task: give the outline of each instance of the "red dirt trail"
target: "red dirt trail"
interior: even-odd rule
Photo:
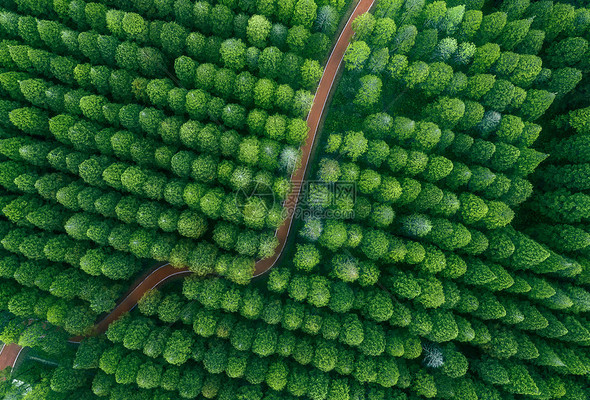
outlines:
[[[16,344],[10,344],[6,345],[3,345],[0,351],[0,370],[3,370],[8,367],[14,367],[14,366],[19,355],[22,350],[22,347]]]
[[[331,53],[318,86],[310,112],[307,118],[307,123],[309,130],[307,138],[301,149],[302,154],[301,166],[291,174],[292,190],[283,204],[287,210],[287,217],[275,233],[279,243],[273,256],[256,262],[253,277],[261,276],[274,266],[282,254],[291,230],[301,190],[301,185],[306,175],[308,165],[325,107],[330,95],[336,77],[341,65],[346,50],[353,35],[352,22],[357,16],[368,11],[373,4],[374,0],[359,0],[341,33]],[[169,264],[165,264],[156,268],[146,276],[142,276],[140,281],[135,282],[122,301],[104,318],[95,325],[91,334],[97,334],[104,333],[110,324],[135,307],[137,303],[146,292],[159,286],[168,281],[192,274],[187,268],[175,268]],[[11,344],[4,347],[0,353],[0,370],[13,365],[18,357],[21,347],[15,344]],[[79,343],[83,337],[79,336],[69,339],[73,343]]]
[[[292,191],[283,204],[287,209],[288,215],[284,222],[277,230],[275,234],[279,242],[278,246],[273,256],[256,262],[254,277],[260,276],[272,268],[280,257],[283,251],[290,232],[294,217],[294,212],[298,205],[303,180],[304,180],[311,154],[323,113],[336,77],[343,60],[344,54],[353,35],[352,22],[357,16],[368,11],[375,0],[360,0],[349,18],[338,39],[331,53],[325,68],[315,95],[313,104],[307,119],[309,131],[305,144],[301,148],[302,153],[301,166],[291,174]]]

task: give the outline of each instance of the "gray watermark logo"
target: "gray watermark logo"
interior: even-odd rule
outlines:
[[[267,211],[273,208],[277,203],[275,194],[271,186],[262,182],[255,182],[246,188],[237,190],[234,192],[237,208],[243,213],[247,204],[257,203]]]
[[[308,180],[304,181],[292,181],[290,191],[286,198],[281,204],[278,196],[270,185],[259,182],[254,183],[246,189],[235,190],[236,205],[243,214],[246,205],[256,202],[265,207],[267,211],[272,209],[275,205],[280,205],[283,209],[283,216],[293,215],[293,218],[305,220],[310,218],[323,219],[350,219],[354,217],[354,207],[357,197],[357,182],[327,182],[316,180]]]

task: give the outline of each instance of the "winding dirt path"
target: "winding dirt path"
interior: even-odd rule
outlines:
[[[18,358],[20,354],[23,349],[22,347],[16,344],[10,344],[6,345],[2,345],[2,349],[0,351],[0,371],[8,367],[14,367]]]
[[[302,187],[301,183],[306,176],[313,147],[323,115],[325,107],[330,95],[336,77],[343,60],[344,54],[353,35],[352,22],[357,16],[368,11],[375,0],[359,0],[341,33],[329,57],[315,95],[313,104],[307,119],[309,131],[306,141],[301,149],[302,153],[301,166],[291,174],[292,190],[283,204],[287,211],[287,217],[275,233],[279,243],[273,256],[256,262],[253,277],[261,276],[272,268],[277,263],[283,252],[293,224],[296,209],[299,202]],[[135,283],[124,299],[115,308],[111,313],[94,326],[93,334],[103,333],[109,325],[123,314],[133,309],[144,293],[159,286],[168,281],[192,274],[187,268],[178,269],[173,267],[168,263],[157,268],[147,276],[140,281]],[[69,340],[77,344],[83,337],[74,337]]]
[[[273,267],[282,255],[284,249],[292,227],[296,209],[299,202],[303,182],[306,177],[309,162],[325,107],[330,95],[336,77],[343,60],[344,54],[353,35],[352,22],[358,16],[368,11],[373,4],[375,0],[359,0],[359,1],[346,23],[330,55],[319,83],[310,112],[307,118],[307,124],[309,128],[309,132],[305,142],[301,149],[302,153],[301,166],[291,174],[292,191],[282,205],[287,208],[287,217],[283,223],[277,230],[275,235],[280,242],[273,256],[256,262],[253,277],[257,277],[265,273]]]
[[[301,149],[302,153],[301,166],[291,174],[292,190],[283,204],[287,211],[287,217],[275,233],[279,243],[273,256],[256,262],[253,277],[261,276],[272,268],[280,258],[285,248],[295,217],[295,211],[299,202],[303,182],[308,171],[308,166],[325,107],[331,93],[335,79],[340,68],[346,50],[353,35],[352,22],[357,16],[366,12],[370,9],[375,0],[359,0],[340,34],[327,62],[316,92],[313,104],[307,119],[309,130],[307,138]],[[175,268],[169,264],[165,264],[156,268],[146,276],[142,277],[132,285],[130,290],[123,299],[109,314],[95,325],[91,334],[97,334],[104,333],[110,324],[135,307],[137,303],[146,292],[159,286],[168,281],[192,274],[187,268]],[[0,370],[15,363],[22,347],[14,344],[4,347],[0,353]],[[83,337],[79,336],[70,339],[70,343],[79,343]]]
[[[150,290],[158,287],[168,281],[193,274],[186,268],[179,269],[174,267],[170,264],[165,264],[158,267],[146,276],[143,276],[131,286],[131,288],[125,296],[110,313],[97,323],[93,328],[91,335],[99,334],[105,332],[110,324],[119,318],[125,313],[132,310],[136,306],[138,302],[145,293]],[[78,343],[83,339],[83,335],[68,339],[72,343]]]

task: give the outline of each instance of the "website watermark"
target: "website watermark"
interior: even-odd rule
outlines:
[[[298,207],[294,209],[286,209],[285,212],[293,212],[293,219],[299,219],[305,221],[311,219],[350,219],[354,218],[354,210],[344,210],[320,208],[310,208]]]
[[[354,217],[354,207],[357,197],[357,182],[327,182],[316,180],[305,180],[303,181],[292,181],[290,192],[282,203],[279,194],[268,183],[256,182],[243,189],[235,190],[235,203],[241,213],[250,212],[254,203],[260,208],[264,207],[267,212],[280,206],[284,217],[292,215],[294,219],[306,220],[311,219],[350,219]]]

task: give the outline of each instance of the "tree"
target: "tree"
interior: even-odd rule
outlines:
[[[362,355],[357,358],[355,365],[355,369],[353,372],[353,376],[358,382],[364,383],[375,382],[377,378],[377,371],[376,358],[375,358]]]
[[[316,247],[312,244],[305,244],[303,245],[298,245],[296,253],[293,260],[294,265],[299,269],[306,271],[312,270],[320,261],[320,256],[319,252]]]
[[[397,28],[395,23],[393,19],[386,17],[384,18],[377,18],[370,39],[369,39],[372,45],[378,47],[384,47],[388,45],[392,39],[395,33]]]
[[[368,144],[368,151],[366,155],[367,162],[368,162],[376,167],[380,167],[387,159],[391,152],[389,145],[383,140],[371,140]]]
[[[136,379],[137,384],[140,388],[151,389],[159,387],[163,370],[163,366],[159,364],[149,362],[140,366]]]
[[[8,115],[11,123],[17,128],[30,135],[44,136],[44,132],[48,132],[47,115],[40,110],[35,108],[18,108],[11,111]]]
[[[505,142],[509,143],[513,143],[517,141],[520,137],[524,128],[524,124],[520,118],[515,116],[509,115],[505,115],[500,121],[496,134],[499,138]]]
[[[201,196],[198,203],[201,210],[204,214],[211,218],[217,219],[220,215],[223,198],[223,193],[219,190],[211,189],[213,190],[209,190]]]
[[[64,393],[71,392],[81,387],[85,384],[86,380],[84,376],[83,371],[79,371],[66,367],[58,367],[53,373],[51,377],[50,385],[52,390],[59,393]]]
[[[492,42],[502,31],[507,21],[507,17],[506,13],[502,12],[496,12],[489,14],[485,15],[480,21],[479,29],[476,37],[479,43],[483,43]]]
[[[254,15],[249,19],[247,29],[247,36],[250,43],[255,46],[260,48],[264,48],[266,46],[266,42],[270,33],[272,25],[264,16],[260,15]]]
[[[225,99],[229,98],[233,91],[233,86],[236,76],[234,72],[228,69],[223,68],[217,70],[214,81],[214,93],[221,97]]]
[[[205,33],[209,32],[211,27],[210,22],[209,16],[211,12],[211,5],[206,2],[200,1],[195,3],[192,12],[194,18],[193,22],[196,27],[200,30],[204,31]]]
[[[370,47],[363,40],[359,40],[350,44],[346,51],[344,56],[345,66],[347,70],[360,72],[363,68],[371,53]]]
[[[207,105],[207,114],[210,119],[216,121],[220,120],[223,109],[225,105],[225,103],[223,99],[219,97],[212,97],[208,104]]]
[[[243,255],[250,256],[254,256],[258,250],[258,246],[259,238],[257,233],[248,230],[239,233],[235,245],[235,250],[239,253]]]
[[[276,86],[274,82],[268,79],[260,79],[256,84],[254,88],[254,100],[257,106],[267,109],[270,109],[273,105],[274,101],[274,97]]]
[[[268,117],[266,121],[265,128],[265,132],[267,136],[274,140],[279,140],[284,139],[284,135],[286,128],[287,121],[285,117],[279,114],[275,114]]]
[[[418,34],[417,26],[405,24],[401,26],[398,30],[396,35],[393,39],[391,45],[392,50],[400,54],[407,54],[411,50],[415,43],[416,38]]]
[[[575,66],[581,59],[581,58],[588,48],[588,42],[586,39],[579,37],[570,37],[554,43],[546,50],[553,65],[558,67],[563,66]]]
[[[358,40],[363,40],[365,41],[369,38],[375,27],[376,21],[375,17],[370,13],[367,12],[362,14],[355,18],[352,25],[355,35]]]
[[[289,50],[294,53],[299,54],[303,53],[304,49],[308,44],[310,40],[311,34],[309,30],[300,25],[297,25],[290,28],[286,39],[286,43],[289,47]]]
[[[316,307],[320,308],[325,306],[328,304],[331,295],[328,286],[328,280],[323,277],[313,277],[310,281],[310,285],[307,300],[308,302]],[[317,334],[317,330],[319,330],[319,326],[315,327],[314,325],[314,330]]]
[[[301,25],[306,28],[311,28],[312,24],[316,20],[317,10],[317,6],[315,2],[311,0],[298,0],[295,4],[293,10],[291,21],[291,25]]]
[[[375,74],[379,74],[383,72],[387,66],[390,58],[389,54],[389,50],[385,47],[383,47],[372,53],[366,66],[367,73]]]
[[[499,42],[502,47],[507,50],[513,50],[519,43],[523,41],[526,36],[533,21],[533,18],[525,19],[516,20],[508,22],[502,31],[498,39]]]
[[[212,157],[208,155],[201,155],[195,158],[192,158],[192,154],[189,153],[184,160],[182,159],[183,164],[179,164],[182,170],[180,170],[182,178],[189,174],[185,169],[189,166],[184,164],[184,162],[190,163],[190,176],[198,182],[210,183],[217,178],[216,164],[216,160]],[[173,169],[175,165],[174,161],[176,156],[172,157]]]
[[[533,29],[530,29],[522,41],[517,45],[515,50],[520,54],[536,55],[540,52],[545,40],[545,31]]]
[[[230,334],[230,340],[232,345],[238,350],[242,351],[246,351],[250,349],[252,345],[254,338],[255,330],[244,322],[239,322]]]
[[[461,215],[466,224],[470,224],[481,219],[481,218],[485,217],[488,212],[488,207],[484,201],[480,198],[474,195],[464,193],[460,195],[461,206],[460,211]]]
[[[276,329],[272,326],[267,326],[262,328],[258,328],[254,337],[254,340],[252,344],[252,352],[259,355],[259,356],[266,357],[275,353],[276,343],[277,345],[278,335]]]
[[[458,46],[454,54],[452,59],[455,64],[461,65],[465,65],[469,64],[472,60],[476,52],[476,47],[473,43],[469,42],[461,42]]]
[[[192,336],[188,331],[182,330],[174,330],[168,338],[163,352],[163,356],[169,364],[180,365],[187,361],[191,353],[191,348],[194,340]]]
[[[484,381],[491,384],[502,385],[507,384],[510,380],[508,373],[500,361],[494,358],[485,357],[475,365],[476,370],[481,377]]]
[[[304,90],[298,90],[294,96],[292,111],[295,118],[291,120],[288,138],[291,144],[300,144],[307,134],[307,130],[305,130],[305,136],[302,131],[306,125],[304,120],[310,111],[313,103],[314,96],[311,92]]]
[[[267,47],[260,53],[258,60],[258,68],[261,74],[266,77],[270,79],[275,79],[279,74],[281,62],[283,59],[283,53],[277,48],[273,46]]]
[[[319,243],[333,251],[335,251],[343,245],[346,240],[346,227],[342,222],[334,220],[329,220],[328,222],[327,220],[319,238]]]
[[[228,359],[228,349],[225,342],[214,342],[211,346],[206,352],[203,359],[203,364],[205,368],[209,373],[213,374],[217,374],[224,371],[227,365]]]
[[[526,99],[522,105],[521,110],[521,114],[526,120],[531,121],[535,120],[545,113],[545,112],[553,102],[556,95],[553,93],[548,92],[544,90],[538,90],[532,89],[527,92]]]
[[[381,175],[375,171],[368,169],[362,170],[360,174],[358,183],[360,192],[365,194],[369,194],[376,190],[381,184]]]
[[[274,390],[279,391],[285,387],[287,383],[287,378],[289,371],[289,369],[286,364],[282,361],[275,361],[270,363],[266,376],[266,382],[269,387]]]
[[[435,103],[426,108],[425,113],[436,123],[442,128],[447,128],[451,129],[463,118],[465,111],[465,103],[458,99],[454,98],[450,98],[446,97],[439,97]]]
[[[139,14],[133,13],[125,13],[121,21],[120,28],[126,33],[128,38],[141,42],[145,41],[147,38],[148,25],[144,19]]]
[[[230,8],[223,4],[217,4],[211,9],[210,16],[210,24],[212,32],[216,35],[225,38],[231,36],[232,32],[233,25],[234,19],[234,14]]]
[[[354,104],[366,110],[369,110],[374,107],[379,100],[380,101],[382,84],[381,79],[374,75],[366,75],[359,79],[361,85],[356,95],[354,100]]]
[[[429,65],[422,61],[417,61],[410,64],[403,75],[402,79],[406,86],[411,89],[424,82],[425,82],[429,74]]]
[[[395,216],[395,212],[393,210],[391,206],[382,204],[374,207],[374,212],[371,217],[371,221],[376,227],[380,228],[384,228],[388,226],[392,223]]]
[[[252,70],[256,70],[259,66],[259,59],[261,51],[257,48],[253,46],[246,48],[245,59],[245,64],[248,68]]]
[[[160,36],[161,41],[164,51],[173,56],[178,57],[182,54],[188,33],[186,29],[180,25],[174,22],[167,22],[162,25]]]
[[[453,69],[448,65],[442,62],[436,62],[429,64],[429,71],[427,79],[418,86],[429,96],[437,95],[443,92],[446,87],[448,87],[453,77]]]
[[[122,342],[125,347],[131,350],[135,350],[142,349],[144,344],[144,340],[149,334],[153,328],[153,323],[149,320],[142,318],[141,318],[130,321],[124,334]]]
[[[520,394],[536,395],[540,392],[535,382],[529,374],[526,367],[522,365],[514,364],[509,364],[507,371],[510,378],[510,382],[505,386],[508,391],[513,393]]]
[[[288,288],[289,296],[297,301],[301,301],[305,300],[308,294],[309,285],[309,281],[308,277],[299,275],[292,278],[289,284]]]
[[[516,89],[510,82],[503,80],[497,80],[494,84],[490,91],[485,94],[483,98],[483,105],[491,108],[499,112],[503,111],[510,105],[512,100],[514,97]]]
[[[330,5],[323,5],[318,9],[317,16],[314,22],[313,28],[316,30],[326,34],[326,35],[331,36],[334,34],[337,28],[339,16],[338,17],[338,12],[334,6]]]
[[[258,109],[253,109],[249,114],[247,118],[247,122],[250,132],[256,134],[262,134],[265,126],[268,115],[265,111]],[[257,86],[258,95],[259,97],[255,100],[258,102],[265,103],[271,101],[272,95],[270,91],[273,87],[264,82],[264,87],[261,83],[261,86]]]
[[[237,378],[243,376],[247,365],[247,359],[244,353],[233,351],[228,359],[228,364],[226,370],[227,375],[232,378]]]
[[[431,58],[438,61],[446,61],[450,60],[451,56],[458,52],[458,46],[457,42],[455,38],[444,38],[438,42],[432,51]]]
[[[325,399],[328,393],[330,381],[329,377],[324,373],[320,371],[316,370],[312,370],[309,374],[308,386],[308,390],[307,395],[313,400]]]
[[[340,153],[346,155],[355,161],[368,150],[368,140],[364,136],[363,132],[351,132],[346,133],[344,137],[342,145],[340,147]]]
[[[267,324],[272,325],[277,324],[281,322],[282,314],[282,301],[276,300],[268,304],[268,305],[263,312],[262,318]],[[281,354],[288,351],[284,346],[288,347],[288,343],[292,343],[293,338],[289,335],[285,335],[289,337],[287,338],[282,338],[284,335],[280,335],[278,339],[277,346],[277,353],[283,355]],[[286,340],[286,342],[282,341]],[[290,349],[288,352],[290,353]]]
[[[307,89],[312,90],[317,86],[321,77],[323,73],[323,69],[317,61],[315,60],[306,59],[301,68],[302,85]],[[290,107],[285,109],[290,110]]]
[[[534,55],[521,54],[515,69],[513,73],[510,78],[511,82],[516,85],[524,88],[528,88],[534,81],[542,70],[542,62],[541,58]]]
[[[368,297],[365,310],[370,318],[378,322],[386,321],[392,316],[393,312],[393,304],[391,298],[384,291],[376,290]]]
[[[385,340],[385,334],[383,330],[380,326],[375,324],[367,324],[365,331],[365,337],[363,341],[359,347],[359,349],[363,354],[376,357],[381,355],[385,350],[386,343]]]
[[[190,58],[186,56],[181,56],[175,60],[174,65],[175,71],[178,78],[184,86],[192,86],[194,81],[194,77],[196,70],[197,66],[195,62]]]
[[[562,96],[572,91],[578,84],[582,78],[582,74],[580,70],[572,68],[567,67],[559,69],[553,71],[548,87],[551,92],[557,94],[557,96]]]
[[[473,76],[469,77],[468,82],[465,93],[467,96],[475,100],[478,100],[491,90],[495,83],[495,76],[488,74],[478,74]]]
[[[389,74],[393,80],[400,80],[404,75],[408,66],[408,61],[407,57],[401,54],[396,54],[389,58],[389,62],[387,66],[387,70]]]
[[[590,113],[590,107],[585,108],[574,110],[569,112],[569,123],[578,133],[582,134],[590,132],[590,125],[588,124]]]

